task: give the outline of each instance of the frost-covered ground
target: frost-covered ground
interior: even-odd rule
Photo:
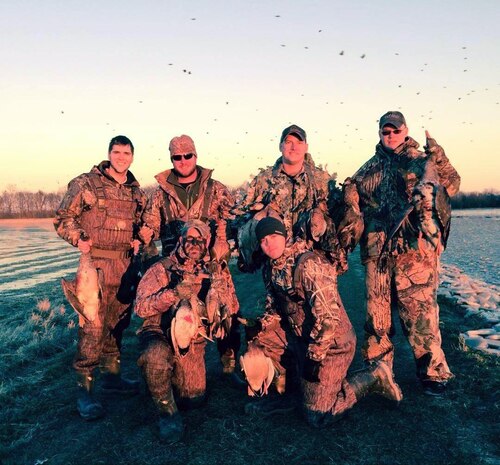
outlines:
[[[457,304],[465,310],[465,315],[477,314],[484,318],[485,323],[483,328],[473,328],[464,335],[465,342],[473,348],[493,352],[500,353],[500,274],[498,266],[500,259],[500,248],[498,243],[500,219],[500,209],[456,210],[452,222],[452,229],[447,250],[443,253],[441,280],[439,292],[441,297]],[[43,297],[43,284],[65,277],[71,277],[76,270],[78,262],[78,254],[75,249],[56,236],[49,219],[16,221],[0,220],[0,300],[4,306],[11,299],[35,299]],[[360,270],[351,270],[351,272],[363,272]]]
[[[470,348],[500,355],[500,273],[499,269],[500,255],[499,241],[500,209],[477,209],[473,210],[457,210],[453,212],[451,233],[448,246],[442,257],[442,269],[439,293],[442,298],[457,304],[465,310],[465,316],[476,315],[481,316],[485,322],[484,327],[472,329],[463,334],[464,341]]]

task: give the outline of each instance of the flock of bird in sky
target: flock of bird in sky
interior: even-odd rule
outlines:
[[[183,66],[179,68],[184,75],[192,75],[193,71],[187,67]],[[428,120],[432,120],[432,115],[433,111],[429,110],[426,114],[421,114],[420,117]],[[342,49],[337,52],[340,57],[345,57],[349,55],[348,51]],[[358,129],[353,127],[349,124],[345,124],[346,132],[350,132],[354,129],[355,134]],[[418,68],[420,72],[425,72],[428,66],[428,63],[424,63]],[[477,91],[472,89],[465,93],[468,97]],[[359,59],[365,59],[367,55],[365,52],[359,55]],[[176,68],[176,64],[172,62],[168,63],[169,68],[170,67]],[[463,45],[461,48],[463,53],[466,53],[467,47]],[[285,48],[287,44],[282,43],[276,45]],[[277,14],[273,16],[277,19],[281,19],[281,15]],[[396,87],[400,88],[404,87],[402,83],[398,83]],[[421,94],[421,90],[416,90],[415,92],[416,96]],[[340,105],[344,105],[345,101],[341,100],[337,102]],[[306,50],[310,49],[309,44],[302,47]],[[467,56],[462,56],[463,60],[465,63],[468,59]],[[456,97],[458,101],[462,100],[465,96]],[[226,100],[223,105],[230,105],[230,101]],[[348,134],[346,133],[344,143],[347,143]],[[197,17],[191,17],[190,21],[196,21]],[[324,29],[318,29],[316,33],[322,33]],[[138,104],[143,104],[144,100],[138,100]],[[471,124],[473,123],[464,121],[461,124]],[[400,53],[396,51],[394,55],[399,57]],[[212,122],[217,122],[218,118],[214,117]],[[356,135],[362,142],[363,138],[359,137],[359,132]],[[463,70],[465,74],[468,70],[465,66]],[[264,158],[257,156],[256,160],[261,160]],[[330,101],[325,101],[326,106],[330,104]],[[240,154],[241,158],[245,158],[245,154]],[[65,110],[61,110],[61,114],[65,114]],[[484,91],[487,92],[489,89],[485,87]],[[240,141],[236,141],[235,144],[239,145]],[[269,141],[276,141],[275,137]],[[447,86],[443,86],[443,90],[447,88]],[[210,131],[206,131],[206,134],[210,134]],[[303,93],[299,96],[304,97]],[[110,122],[105,124],[109,126]],[[247,135],[248,131],[243,134]],[[497,106],[500,102],[496,102]],[[255,111],[259,111],[258,107]],[[329,139],[330,142],[333,139]]]

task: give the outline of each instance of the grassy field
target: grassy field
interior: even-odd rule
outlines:
[[[288,465],[329,464],[425,465],[430,464],[500,464],[498,442],[499,358],[465,350],[459,339],[459,332],[474,325],[465,321],[458,310],[441,303],[443,345],[455,377],[445,398],[424,397],[415,377],[415,368],[411,353],[400,333],[396,337],[396,376],[406,397],[398,409],[392,409],[384,401],[374,397],[364,399],[352,409],[349,415],[334,427],[317,431],[306,425],[299,412],[265,419],[244,416],[243,407],[248,398],[223,382],[214,344],[209,344],[207,353],[209,400],[203,408],[185,413],[186,435],[180,444],[169,446],[159,444],[156,434],[157,415],[143,387],[141,395],[128,399],[102,399],[109,414],[99,422],[87,423],[79,418],[75,408],[76,388],[71,364],[76,340],[75,316],[63,300],[58,281],[45,286],[39,301],[20,298],[2,302],[0,309],[1,330],[0,439],[0,461],[1,465],[144,464],[152,465],[169,464],[284,464]],[[354,257],[350,272],[341,279],[341,293],[358,335],[361,339],[364,315],[361,267]],[[251,315],[259,311],[263,289],[260,276],[235,274],[235,281],[244,315]],[[138,356],[138,346],[135,331],[141,323],[135,317],[124,341],[123,367],[128,376],[139,377],[135,363]],[[358,354],[353,365],[354,370],[362,365]]]

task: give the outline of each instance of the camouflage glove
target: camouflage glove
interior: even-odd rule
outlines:
[[[247,342],[253,340],[258,334],[262,329],[262,325],[261,321],[257,319],[249,318],[237,317],[237,320],[244,326],[245,330],[245,339]]]
[[[316,208],[311,211],[310,217],[309,223],[310,231],[311,236],[314,241],[318,241],[325,233],[327,228],[327,224],[323,213],[320,208]]]
[[[424,147],[425,153],[429,156],[433,156],[436,163],[440,163],[446,158],[443,148],[437,143],[435,139],[431,137],[428,131],[425,131],[426,137],[426,144]]]
[[[140,239],[143,243],[147,245],[148,244],[152,241],[154,235],[154,231],[150,228],[146,226],[142,226],[139,231],[138,235]]]
[[[302,377],[305,380],[312,383],[319,383],[319,373],[322,362],[313,360],[308,357],[306,357],[303,368]]]
[[[180,300],[186,299],[189,300],[193,294],[194,293],[196,292],[194,288],[193,283],[187,281],[183,281],[177,285],[175,289],[176,292]]]
[[[338,236],[341,247],[350,251],[354,250],[360,239],[364,228],[364,221],[362,213],[353,209],[349,208],[346,212],[338,227]]]

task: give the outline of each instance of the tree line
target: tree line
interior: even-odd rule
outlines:
[[[500,194],[493,191],[488,190],[483,192],[459,193],[451,199],[452,208],[457,209],[486,208],[500,208]]]
[[[14,186],[10,186],[0,194],[0,218],[4,219],[13,218],[42,218],[53,217],[64,195],[65,191],[53,192],[46,192],[39,190],[35,192],[23,191],[18,191]],[[500,193],[490,190],[482,192],[459,193],[451,199],[452,207],[456,209],[485,208],[500,208]],[[235,197],[240,199],[249,183],[245,184],[236,188],[230,189]],[[146,186],[144,190],[148,193],[152,192],[156,186]]]

